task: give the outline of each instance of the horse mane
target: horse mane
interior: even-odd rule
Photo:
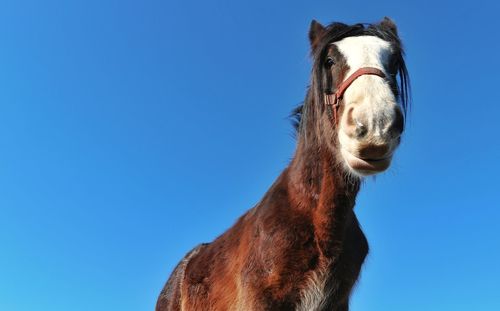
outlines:
[[[330,24],[326,27],[326,32],[311,53],[313,59],[312,80],[307,92],[305,100],[290,113],[290,118],[297,135],[305,134],[306,128],[305,119],[309,118],[311,114],[317,113],[318,107],[313,107],[312,105],[324,102],[324,90],[321,89],[323,72],[324,68],[322,65],[327,53],[327,46],[348,37],[369,35],[378,37],[386,41],[390,42],[394,50],[396,72],[393,74],[397,81],[396,85],[398,98],[402,108],[404,117],[406,120],[407,112],[410,108],[411,97],[410,80],[404,58],[405,55],[402,44],[396,30],[389,27],[382,22],[378,24],[362,23],[351,25],[344,24],[344,23],[335,22]]]

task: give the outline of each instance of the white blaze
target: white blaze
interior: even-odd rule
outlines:
[[[390,125],[396,116],[395,107],[397,107],[397,101],[387,80],[375,75],[364,75],[357,78],[346,91],[343,98],[343,103],[346,107],[345,111],[353,107],[352,118],[356,125],[362,123],[369,133],[361,139],[365,142],[369,142],[373,144],[390,144],[392,151],[398,144],[394,141],[388,141],[387,135]],[[345,76],[344,81],[357,70],[364,67],[373,67],[382,70],[388,76],[387,69],[393,49],[389,42],[374,36],[360,36],[356,37],[348,37],[334,43],[346,60],[349,69]],[[349,137],[343,129],[349,114],[344,114],[340,123],[339,139],[343,156],[346,162],[350,155],[357,155],[360,142],[355,138]],[[357,175],[365,175],[360,172],[353,172]]]
[[[353,72],[362,67],[375,67],[385,72],[385,65],[387,65],[389,58],[392,52],[392,49],[390,43],[384,40],[374,36],[359,36],[357,37],[348,37],[336,43],[335,44],[339,50],[345,57],[350,68],[349,72],[346,74],[346,78],[352,74]]]
[[[373,135],[380,135],[385,129],[376,124],[376,120],[386,119],[391,119],[395,117],[393,108],[396,104],[396,99],[387,80],[378,76],[370,75],[363,75],[355,80],[347,90],[344,95],[344,102],[345,106],[356,105],[357,113],[372,117],[364,120],[368,124],[364,124]],[[344,78],[346,79],[357,70],[363,67],[373,67],[382,70],[387,76],[388,74],[386,70],[390,57],[393,51],[390,43],[384,40],[374,36],[359,36],[357,37],[347,37],[335,44],[346,60],[349,69]]]

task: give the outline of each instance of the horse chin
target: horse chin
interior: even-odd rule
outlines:
[[[341,153],[345,163],[350,172],[357,176],[362,177],[373,175],[380,173],[388,169],[391,163],[392,155],[390,156],[378,159],[364,159],[356,156],[351,153],[343,148],[341,148]]]

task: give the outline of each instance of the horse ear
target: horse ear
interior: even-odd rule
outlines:
[[[380,22],[381,27],[385,28],[392,32],[393,34],[397,36],[398,34],[397,27],[393,20],[388,17],[384,17],[384,19]]]
[[[321,37],[323,36],[326,31],[325,27],[321,24],[315,20],[312,20],[309,31],[309,38],[312,50],[314,50],[316,47]]]

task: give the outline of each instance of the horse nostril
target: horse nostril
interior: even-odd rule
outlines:
[[[350,137],[359,139],[363,137],[368,134],[368,129],[366,125],[361,120],[359,115],[355,115],[354,109],[355,108],[351,107],[347,110],[347,116],[345,125],[344,130],[346,134]]]
[[[362,123],[357,120],[355,120],[355,124],[356,128],[355,131],[355,135],[359,138],[363,137],[367,134],[368,130],[366,126]]]
[[[401,135],[404,129],[404,118],[400,108],[396,106],[395,111],[395,117],[389,129],[391,136],[397,137]]]

